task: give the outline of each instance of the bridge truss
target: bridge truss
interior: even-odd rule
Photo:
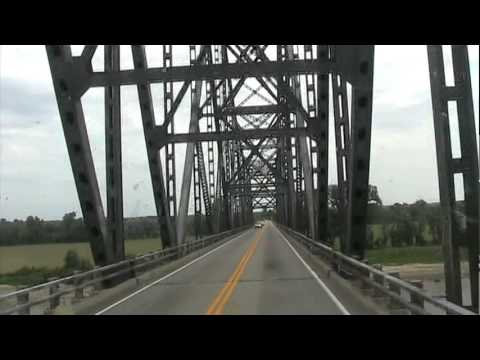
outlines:
[[[341,240],[341,252],[361,259],[365,257],[374,74],[374,45],[188,45],[189,65],[176,65],[173,52],[177,46],[162,45],[163,67],[149,67],[145,45],[131,45],[134,68],[126,71],[120,68],[120,45],[104,45],[104,71],[93,71],[92,60],[99,46],[87,44],[80,56],[73,56],[70,45],[46,45],[47,52],[63,127],[84,221],[91,234],[90,244],[96,264],[102,265],[121,261],[125,256],[123,218],[121,121],[121,86],[134,84],[137,88],[154,197],[163,247],[171,247],[186,241],[186,229],[191,197],[193,201],[196,233],[200,236],[203,220],[210,234],[253,223],[254,209],[272,209],[278,222],[305,234],[316,241],[328,243],[328,208],[329,100],[333,105],[338,185],[340,194],[340,206],[345,225]],[[478,158],[467,47],[463,45],[452,46],[455,86],[446,86],[442,48],[439,44],[428,47],[441,201],[444,219],[443,239],[448,300],[462,305],[460,273],[460,247],[466,248],[469,255],[472,305],[478,312],[478,268],[479,218]],[[106,193],[106,214],[102,204],[82,108],[82,96],[93,87],[103,87],[105,91]],[[462,155],[459,159],[452,158],[448,106],[451,101],[457,104]],[[466,235],[461,237],[457,219],[454,180],[454,174],[462,174],[465,194]],[[163,84],[162,119],[155,118],[151,84]],[[176,176],[176,148],[177,144],[186,144],[180,193]],[[178,110],[189,94],[191,111],[189,119],[179,118]],[[188,132],[180,133],[176,130],[179,123],[189,121]]]

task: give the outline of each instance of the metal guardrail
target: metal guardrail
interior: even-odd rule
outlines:
[[[217,234],[172,248],[150,252],[140,256],[102,267],[96,267],[95,269],[51,281],[31,287],[19,290],[0,296],[0,304],[5,301],[9,300],[16,299],[16,305],[1,312],[0,315],[6,315],[15,314],[24,315],[29,314],[32,307],[46,302],[50,303],[47,311],[51,311],[59,305],[61,297],[74,292],[76,300],[84,297],[84,289],[90,286],[98,286],[106,280],[118,278],[122,275],[131,275],[126,277],[124,281],[137,277],[139,270],[143,273],[156,267],[161,264],[165,264],[174,259],[179,259],[193,252],[207,247],[226,238],[237,234],[250,228],[252,226],[246,226]],[[43,290],[48,290],[48,295],[35,300],[30,300],[32,292],[37,292]],[[63,285],[68,287],[62,290],[59,288]]]
[[[432,315],[425,308],[425,303],[446,312],[447,315],[479,315],[462,307],[447,301],[444,302],[430,296],[415,286],[394,276],[384,272],[380,269],[345,255],[323,244],[316,242],[302,234],[295,231],[281,224],[275,224],[283,231],[306,246],[320,256],[336,270],[339,272],[345,272],[352,275],[352,277],[362,282],[362,287],[374,289],[377,295],[382,295],[387,297],[392,301],[410,310],[413,314],[422,315]],[[406,297],[401,296],[402,290],[409,295]]]

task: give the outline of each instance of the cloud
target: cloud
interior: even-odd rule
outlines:
[[[35,127],[53,121],[58,121],[59,117],[56,103],[54,97],[53,88],[44,86],[35,86],[30,82],[9,77],[1,77],[0,97],[0,101],[2,117],[2,122],[1,126],[5,129],[23,129]]]
[[[373,129],[384,132],[382,135],[385,136],[385,132],[400,132],[421,130],[422,124],[429,122],[433,123],[432,108],[430,103],[426,102],[406,105],[396,111],[392,111],[391,105],[383,104],[375,107],[373,113],[372,125]]]

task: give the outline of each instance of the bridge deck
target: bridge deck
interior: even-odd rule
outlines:
[[[308,267],[274,225],[268,221],[263,229],[250,230],[221,246],[192,264],[185,267],[166,279],[158,281],[103,310],[98,313],[107,315],[130,314],[139,315],[148,314],[189,314],[193,315],[210,314],[283,314],[287,315],[316,314],[342,315],[349,312],[336,297]]]

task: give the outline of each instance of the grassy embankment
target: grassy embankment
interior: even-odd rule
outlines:
[[[389,247],[367,250],[367,258],[370,264],[382,264],[388,266],[396,266],[410,264],[428,264],[441,263],[443,262],[443,258],[441,246],[437,245],[429,245],[425,246]],[[373,232],[374,237],[374,241],[382,236],[382,230],[381,225],[369,225]],[[432,243],[432,237],[430,228],[426,226],[423,233],[423,236],[427,243]],[[467,260],[464,252],[461,252],[461,256],[462,260]]]
[[[28,286],[44,282],[50,277],[65,275],[64,262],[65,256],[69,250],[73,250],[82,258],[93,264],[90,248],[88,243],[73,243],[71,244],[46,244],[38,245],[8,246],[0,247],[0,284],[15,285],[13,286],[23,285]],[[126,240],[126,253],[129,255],[140,255],[150,251],[159,249],[161,246],[159,239],[143,239],[139,240]]]

